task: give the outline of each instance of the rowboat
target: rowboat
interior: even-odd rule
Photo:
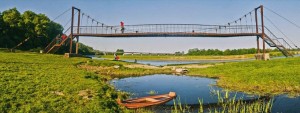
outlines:
[[[166,103],[175,98],[176,98],[176,93],[174,92],[169,92],[168,94],[164,94],[160,95],[150,96],[138,98],[125,100],[121,101],[120,99],[117,100],[118,104],[119,104],[126,107],[127,108],[133,109],[138,108],[146,107],[156,105],[162,104]]]

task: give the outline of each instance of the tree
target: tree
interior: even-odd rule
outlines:
[[[16,8],[13,8],[2,12],[2,16],[3,22],[2,26],[3,28],[2,33],[3,31],[3,36],[1,37],[3,41],[2,43],[3,43],[0,47],[9,47],[9,48],[21,41],[20,36],[23,32],[21,28],[22,28],[22,25],[21,16],[19,12]]]
[[[8,26],[12,28],[16,28],[21,26],[21,21],[22,23],[21,19],[21,15],[19,11],[15,8],[14,8],[7,10],[3,12],[3,20],[6,24],[7,23]]]
[[[10,48],[14,47],[20,43],[20,42],[24,42],[20,47],[19,45],[17,49],[26,50],[37,50],[45,48],[57,35],[62,34],[63,30],[63,27],[59,24],[52,21],[44,14],[37,14],[34,12],[30,11],[26,11],[22,14],[15,8],[14,8],[3,11],[2,14],[0,11],[0,48]],[[79,53],[86,54],[93,54],[94,52],[93,48],[87,46],[83,44],[80,44],[79,51]],[[64,53],[69,50],[69,44],[66,44],[59,49],[58,53]],[[28,38],[29,38],[29,40],[25,42],[23,41]],[[73,47],[77,47],[74,44]]]
[[[206,49],[208,50],[202,49],[195,48],[193,49],[189,49],[188,53],[186,54],[191,55],[237,55],[250,54],[254,54],[256,53],[256,49],[255,48],[243,49],[235,49],[229,50],[231,49],[225,49],[227,50],[223,51],[216,49]],[[272,49],[266,51],[269,51],[267,52],[273,51],[275,50],[270,50]]]
[[[3,37],[3,30],[4,30],[4,26],[3,25],[5,23],[3,22],[2,13],[0,12],[0,45],[4,45],[4,38],[1,38],[1,37]],[[0,47],[1,47],[1,46]]]
[[[22,14],[15,8],[11,8],[13,9],[6,10],[0,14],[0,26],[1,30],[0,35],[0,48],[10,48],[15,46],[21,42],[28,38],[30,38],[29,40],[19,47],[17,48],[23,50],[27,50],[35,48],[44,48],[53,38],[57,35],[61,33],[63,29],[62,26],[54,22],[50,21],[50,20],[46,15],[42,14],[37,14],[31,11],[26,11]]]
[[[117,55],[123,55],[124,54],[124,50],[122,49],[117,49],[116,52]]]

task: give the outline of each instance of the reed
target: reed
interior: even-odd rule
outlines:
[[[236,92],[235,95],[232,97],[231,98],[229,91],[226,91],[222,92],[217,90],[215,94],[215,95],[218,99],[217,105],[215,106],[207,105],[203,104],[203,100],[198,99],[199,105],[198,113],[202,113],[206,112],[213,113],[267,113],[271,112],[272,107],[273,103],[273,99],[267,98],[260,98],[256,99],[253,101],[247,101],[242,98],[244,97],[242,97],[238,99],[236,97]],[[174,106],[172,109],[172,113],[189,113],[190,110],[188,105],[181,105],[180,98],[175,100],[174,101]]]
[[[149,90],[151,91],[147,92],[147,94],[152,95],[158,94],[158,92],[154,90]]]

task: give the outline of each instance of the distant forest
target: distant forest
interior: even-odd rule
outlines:
[[[15,8],[13,8],[0,12],[0,48],[7,48],[9,49],[14,47],[27,38],[31,38],[29,40],[22,45],[16,49],[28,51],[36,51],[45,48],[52,40],[57,35],[62,33],[64,29],[63,29],[62,25],[59,24],[50,20],[45,14],[37,14],[34,12],[30,11],[26,11],[22,14]],[[93,48],[90,47],[82,44],[80,44],[79,51],[82,54],[93,54],[94,52]],[[69,47],[65,46],[58,51],[58,53],[62,53],[67,52],[67,51]]]
[[[189,49],[187,55],[238,55],[249,54],[253,54],[257,53],[257,49],[256,48],[240,49],[227,49],[223,51],[218,49],[201,49],[196,48],[192,49]],[[266,49],[267,52],[278,52],[278,50],[276,49]],[[260,50],[261,52],[263,51],[261,50]]]

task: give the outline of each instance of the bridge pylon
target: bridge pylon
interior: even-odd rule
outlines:
[[[74,35],[74,30],[73,32],[74,27],[75,15],[75,10],[79,11],[78,12],[78,14],[77,21],[78,19],[77,24],[77,34],[79,34],[80,30],[79,31],[80,25],[80,17],[81,11],[80,9],[73,6],[72,9],[72,13],[71,26],[70,41],[70,47],[69,52],[71,55],[72,51],[72,46]],[[78,54],[79,40],[79,36],[74,37],[76,38],[76,54]]]

